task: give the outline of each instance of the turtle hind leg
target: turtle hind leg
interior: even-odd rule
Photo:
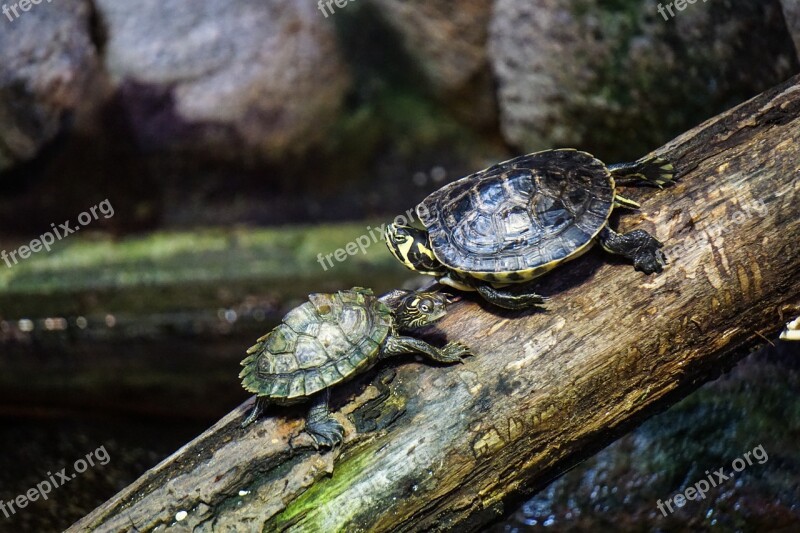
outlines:
[[[489,285],[484,284],[475,287],[479,294],[487,301],[498,307],[511,310],[521,310],[546,303],[547,298],[532,292],[524,293],[519,293],[497,289]]]
[[[332,448],[342,443],[344,435],[344,429],[340,423],[332,416],[329,410],[329,398],[330,394],[328,388],[315,398],[308,412],[306,422],[306,431],[312,438],[316,447],[322,446]]]
[[[661,273],[667,262],[666,257],[660,249],[664,245],[644,230],[639,229],[623,234],[617,233],[606,226],[601,232],[599,238],[600,243],[606,251],[623,256],[633,261],[635,269],[648,274]]]
[[[241,424],[242,428],[246,427],[256,421],[263,412],[268,403],[267,397],[258,397],[252,409],[249,414]]]
[[[675,182],[675,174],[673,165],[667,160],[659,157],[653,157],[630,163],[626,163],[611,165],[608,167],[616,182],[621,185],[634,185],[647,184],[662,188]]]

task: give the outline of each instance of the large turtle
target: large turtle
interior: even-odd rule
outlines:
[[[308,301],[289,312],[278,326],[247,351],[248,357],[242,361],[243,369],[240,374],[244,388],[258,396],[255,406],[241,426],[246,426],[255,421],[268,404],[290,404],[310,400],[311,404],[306,421],[306,429],[317,445],[334,446],[343,439],[343,428],[331,415],[328,408],[329,388],[362,373],[383,358],[408,353],[418,353],[440,363],[457,363],[470,354],[468,348],[461,343],[451,342],[441,349],[413,336],[403,336],[399,334],[432,323],[445,316],[448,297],[442,293],[395,290],[379,300],[369,289],[355,288],[331,294],[311,294]]]
[[[497,306],[510,309],[520,309],[543,303],[547,299],[529,290],[511,292],[506,287],[535,279],[562,263],[580,256],[597,241],[608,251],[631,259],[636,269],[649,274],[662,271],[667,259],[659,249],[664,245],[640,228],[625,234],[616,233],[607,225],[614,207],[639,208],[638,204],[619,195],[616,187],[620,184],[648,184],[659,187],[673,183],[673,166],[661,158],[648,158],[636,162],[609,166],[587,153],[571,149],[545,151],[517,157],[451,183],[428,196],[416,209],[425,230],[406,225],[389,224],[385,235],[388,248],[396,258],[412,270],[437,277],[441,283],[463,290],[477,290],[483,298]]]

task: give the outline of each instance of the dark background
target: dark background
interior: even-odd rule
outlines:
[[[0,495],[5,502],[102,445],[110,453],[110,464],[92,468],[0,524],[6,531],[58,531],[81,517],[247,398],[236,377],[245,349],[309,292],[363,285],[382,291],[421,282],[388,255],[381,243],[324,271],[316,260],[408,209],[441,184],[516,154],[554,147],[580,147],[611,163],[638,158],[682,132],[799,72],[800,6],[791,0],[697,2],[665,22],[653,3],[630,0],[357,0],[325,18],[311,0],[142,0],[70,0],[36,5],[13,21],[0,16],[0,250],[12,250],[108,198],[115,212],[11,268],[0,262]],[[791,530],[800,520],[797,443],[800,414],[797,350],[777,342],[546,487],[496,530]],[[691,502],[669,518],[662,517],[654,504],[762,443],[769,461],[752,467],[702,502]]]

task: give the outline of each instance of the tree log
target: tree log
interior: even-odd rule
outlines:
[[[247,402],[73,526],[69,531],[137,529],[141,531],[474,531],[508,513],[510,505],[729,366],[762,338],[776,334],[800,303],[800,119],[800,76],[696,127],[655,152],[675,162],[679,184],[661,191],[628,191],[644,208],[614,221],[624,230],[640,226],[663,240],[670,263],[664,274],[647,277],[598,249],[544,277],[537,290],[552,297],[545,311],[499,312],[471,298],[460,301],[428,337],[441,335],[470,344],[477,355],[461,365],[433,367],[410,359],[396,361],[334,391],[333,406],[347,430],[345,444],[333,451],[316,452],[303,431],[302,409],[272,409],[265,419],[244,430],[238,426],[253,400]]]

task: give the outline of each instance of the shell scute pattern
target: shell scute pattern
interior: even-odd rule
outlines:
[[[320,323],[314,319],[317,312],[311,303],[305,303],[290,311],[284,318],[282,322],[297,334],[316,336]]]
[[[337,361],[336,360],[335,364],[338,371],[341,375],[346,376],[354,372],[355,368],[347,359],[341,359]]]
[[[246,390],[278,400],[299,399],[341,382],[368,366],[377,357],[381,344],[390,332],[392,322],[390,309],[367,290],[359,291],[341,291],[335,294],[311,294],[308,302],[294,309],[285,316],[281,324],[260,342],[256,350],[246,359],[242,377]]]
[[[328,355],[328,360],[335,360],[338,356],[351,350],[354,343],[350,341],[347,334],[348,330],[341,324],[323,323],[320,327],[318,335],[316,339],[318,343]],[[325,361],[320,361],[319,366],[323,365]],[[367,316],[364,316],[365,321]]]
[[[367,315],[367,310],[363,307],[348,307],[342,311],[339,322],[342,330],[345,334],[348,341],[353,344],[357,343],[368,333],[369,321]]]
[[[543,269],[552,266],[585,248],[597,235],[607,221],[613,207],[614,183],[606,166],[589,154],[573,150],[555,150],[522,156],[453,182],[427,197],[417,209],[420,219],[427,228],[436,257],[449,268],[487,280],[525,278]]]
[[[305,373],[305,394],[307,395],[316,392],[325,388],[325,384],[320,374],[317,370],[312,370]]]
[[[275,354],[282,353],[292,352],[295,348],[298,336],[297,333],[290,328],[286,327],[275,330],[268,336],[264,344],[265,349]]]
[[[323,344],[316,338],[304,335],[299,338],[294,354],[295,358],[299,367],[305,370],[320,367],[330,360],[328,353]],[[271,373],[281,373],[274,366]],[[276,358],[272,357],[273,364]]]
[[[272,395],[277,396],[284,397],[288,396],[290,378],[287,374],[286,376],[281,376],[275,379],[273,383],[272,390]]]
[[[299,366],[298,361],[294,355],[289,353],[274,354],[272,361],[264,359],[263,363],[267,373],[288,374],[299,371]]]
[[[286,397],[293,398],[299,397],[305,394],[305,373],[296,373],[292,379],[289,387],[289,391]]]

